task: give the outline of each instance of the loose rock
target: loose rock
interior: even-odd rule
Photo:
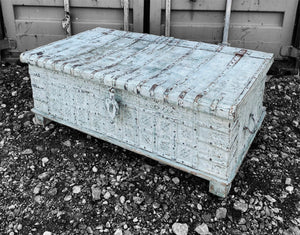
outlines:
[[[195,232],[196,232],[201,235],[210,235],[211,233],[210,234],[209,229],[207,225],[208,224],[202,223],[203,224],[199,225],[195,228]]]
[[[67,140],[63,142],[63,145],[68,146],[66,147],[71,147],[71,141],[69,140]]]
[[[226,208],[222,207],[220,208],[218,208],[216,212],[216,218],[219,219],[225,219],[226,218],[227,210]]]
[[[276,202],[276,199],[275,199],[269,195],[264,196],[268,199],[267,200],[273,203]]]
[[[94,173],[98,172],[98,171],[97,167],[93,166],[92,170]]]
[[[245,218],[241,218],[238,223],[239,225],[243,225],[246,224],[246,219]]]
[[[35,202],[38,202],[36,203],[41,204],[43,201],[43,197],[39,195],[34,197]]]
[[[93,234],[94,233],[91,227],[89,225],[86,229],[89,234]]]
[[[33,191],[33,193],[37,195],[38,194],[40,193],[41,188],[41,184],[37,184],[39,185],[36,185]]]
[[[26,149],[20,153],[23,155],[28,155],[33,154],[33,150],[31,149]]]
[[[44,167],[49,160],[47,157],[43,157],[42,160],[42,164]]]
[[[125,197],[123,196],[120,197],[120,201],[123,205],[125,202]]]
[[[55,196],[57,193],[57,188],[54,188],[50,189],[48,193],[50,194],[48,195]]]
[[[238,211],[246,212],[248,209],[248,205],[245,203],[238,201],[237,200],[234,204],[234,206],[233,206],[235,210],[240,210]]]
[[[73,198],[72,197],[71,195],[67,195],[64,197],[64,201],[68,202],[69,201]]]
[[[133,198],[134,203],[139,204],[141,204],[144,200],[144,198],[136,196],[134,197]]]
[[[38,175],[38,177],[40,180],[44,180],[48,179],[49,175],[49,173],[47,172],[43,172],[42,174]]]
[[[173,177],[175,178],[172,178],[173,183],[175,184],[179,184],[180,182],[179,178],[177,177]]]
[[[101,190],[97,185],[93,185],[91,188],[92,196],[93,200],[96,201],[101,199]]]
[[[22,224],[18,224],[17,226],[17,230],[20,230],[18,231],[22,230],[23,227]]]
[[[74,194],[77,194],[81,192],[81,186],[80,186],[76,185],[78,186],[73,186],[72,191]]]
[[[186,235],[188,234],[188,230],[189,228],[187,224],[183,223],[174,223],[172,226],[172,228],[173,232],[177,235]]]
[[[114,234],[115,235],[123,235],[123,233],[121,229],[117,229]]]
[[[291,194],[293,192],[294,188],[293,186],[287,186],[286,188],[286,192],[287,191]]]
[[[110,192],[106,192],[104,195],[104,197],[107,201],[111,196]]]
[[[286,178],[285,183],[287,185],[291,185],[291,178]]]

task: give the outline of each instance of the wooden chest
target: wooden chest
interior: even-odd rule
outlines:
[[[188,172],[210,181],[209,191],[224,198],[228,193],[232,182],[250,145],[264,118],[265,111],[262,105],[266,74],[273,61],[273,55],[267,53],[158,36],[120,31],[100,28],[96,28],[21,54],[21,61],[28,63],[32,86],[36,118],[42,123],[49,119],[63,124]]]

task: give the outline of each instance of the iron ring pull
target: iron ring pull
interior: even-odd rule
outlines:
[[[115,91],[112,87],[109,91],[109,99],[108,97],[105,101],[105,106],[111,119],[114,120],[115,118],[119,113],[119,105],[117,101],[115,99]]]
[[[253,113],[250,113],[249,117],[248,126],[244,126],[243,130],[247,130],[252,134],[254,134],[256,130],[255,127],[255,122],[256,124],[255,120],[254,115]],[[249,130],[251,129],[249,128],[251,120],[253,121],[254,125],[253,130]]]

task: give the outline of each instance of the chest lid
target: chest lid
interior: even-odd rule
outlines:
[[[224,46],[184,40],[167,37],[136,33],[100,28],[96,28],[65,39],[25,52],[21,56],[21,61],[36,66],[69,74],[79,78],[89,80],[112,87],[133,92],[138,95],[180,106],[206,112],[212,112],[219,116],[230,119],[234,110],[243,99],[257,80],[262,80],[273,62],[273,54]]]

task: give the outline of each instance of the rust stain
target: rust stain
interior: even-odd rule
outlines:
[[[63,61],[60,59],[56,59],[58,60],[54,60],[53,59],[52,64],[54,64],[58,62]]]
[[[167,88],[164,93],[164,101],[167,102],[167,99],[168,101],[170,91],[172,91],[174,87],[170,87],[172,88]]]
[[[229,112],[230,116],[231,115],[234,119],[236,115],[235,111],[235,109],[236,111],[235,106],[231,106]]]
[[[155,95],[154,94],[155,89],[159,86],[158,84],[154,84],[154,86],[153,84],[149,91],[151,96]]]
[[[216,52],[221,52],[223,50],[224,46],[225,45],[223,45],[219,46],[216,50]]]
[[[151,59],[146,61],[143,66],[139,66],[141,67],[137,69],[137,70],[150,63],[156,59],[156,57],[152,58]],[[123,85],[127,87],[128,86],[127,83],[129,83],[132,79],[133,81],[134,77],[127,79],[126,83],[127,84]],[[161,50],[167,47],[168,45],[169,47],[169,43],[167,41],[166,44],[161,48],[158,50]],[[154,48],[147,54],[151,55],[155,50],[157,50],[156,46],[155,48]],[[157,39],[153,42],[159,44],[159,41],[162,39],[160,38]],[[171,48],[176,47],[174,46],[176,45],[180,42],[176,42],[175,45],[174,45],[171,47],[170,46],[170,50]],[[170,41],[172,42],[175,40],[173,39]],[[145,49],[141,50],[142,51]]]
[[[236,57],[237,56],[243,57],[247,52],[247,50],[245,49],[244,49],[240,50],[240,51],[235,53]]]
[[[141,81],[138,85],[139,89],[140,88],[146,83],[150,80],[155,78],[167,71],[171,69],[173,67],[178,63],[183,60],[190,55],[196,50],[199,45],[198,44],[192,48],[187,52],[183,55],[178,58],[170,64],[161,70],[160,69],[159,73],[145,80]]]
[[[180,99],[184,99],[184,98],[187,93],[187,91],[182,91],[179,96],[178,98]]]
[[[76,64],[74,65],[70,68],[75,69],[77,67],[81,66],[83,64]]]
[[[228,67],[232,66],[238,63],[241,59],[247,52],[247,50],[245,49],[241,49],[241,50],[235,53],[235,55],[232,60],[228,63]]]
[[[65,61],[62,65],[62,69],[63,71],[65,67],[68,63],[72,63],[80,61],[77,59],[78,60],[69,61]],[[55,61],[52,63],[56,63],[57,62]],[[63,60],[61,60],[57,61],[58,62]]]
[[[201,93],[197,95],[194,100],[194,103],[198,103],[199,99],[201,99],[203,96],[203,94]]]

